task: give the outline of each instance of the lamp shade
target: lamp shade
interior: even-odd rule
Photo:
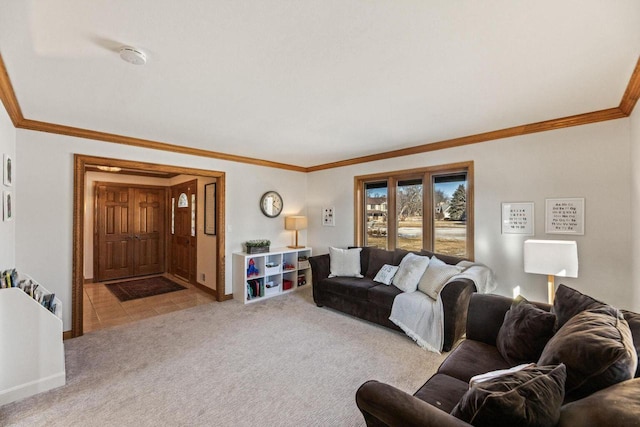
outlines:
[[[302,230],[307,228],[307,220],[306,216],[289,216],[285,218],[285,230]]]
[[[524,243],[524,268],[526,273],[544,274],[553,276],[578,278],[578,264],[577,243],[573,241],[543,240],[526,240]]]

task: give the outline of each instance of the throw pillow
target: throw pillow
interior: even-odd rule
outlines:
[[[503,358],[512,365],[536,361],[538,360],[545,346],[554,333],[555,315],[532,305],[525,298],[518,296],[513,302],[510,309],[505,314],[503,323],[496,338],[496,346]]]
[[[542,365],[547,364],[564,363],[567,368],[566,392],[568,399],[581,398],[601,389],[628,379],[632,378],[635,373],[637,364],[637,357],[628,323],[622,317],[612,316],[606,306],[581,312],[570,319],[549,341],[543,351],[538,363]]]
[[[363,277],[360,273],[360,254],[363,248],[343,249],[331,247],[329,248],[330,256],[330,273],[329,277],[335,277],[339,276],[348,277],[356,277],[360,278]]]
[[[386,285],[390,285],[394,276],[395,276],[398,270],[399,266],[393,266],[386,263],[379,271],[376,275],[373,280],[376,282],[382,283]]]
[[[610,308],[612,315],[617,315],[614,308],[604,303],[567,286],[560,284],[556,291],[553,307],[553,311],[556,316],[556,323],[555,330],[559,329],[573,316],[585,310],[604,306]]]
[[[522,426],[551,427],[557,424],[564,395],[564,384],[566,376],[565,366],[561,364],[556,366],[546,366],[530,367],[476,384],[466,392],[450,414],[476,427],[487,426],[497,427],[504,426]]]
[[[429,265],[430,259],[427,257],[416,255],[412,253],[408,253],[401,261],[397,272],[393,279],[393,284],[398,288],[404,292],[415,292],[418,286],[420,279]]]
[[[447,264],[433,255],[426,270],[420,279],[418,285],[418,289],[429,296],[433,299],[436,300],[440,292],[449,279],[451,279],[453,276],[462,272],[464,268],[457,266]]]

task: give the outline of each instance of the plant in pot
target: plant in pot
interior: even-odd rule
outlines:
[[[256,240],[250,240],[245,243],[246,249],[246,253],[250,254],[263,253],[269,252],[270,248],[270,240],[264,239],[258,239]]]

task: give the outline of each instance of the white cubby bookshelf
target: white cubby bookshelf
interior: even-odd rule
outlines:
[[[58,298],[53,299],[57,307],[54,314],[18,287],[0,289],[0,353],[0,385],[0,406],[41,392],[65,385],[66,379],[63,339],[62,304]],[[50,294],[43,286],[39,285],[40,290]],[[29,276],[20,275],[21,280]]]
[[[233,292],[234,298],[246,304],[255,302],[296,290],[302,286],[311,286],[311,270],[308,259],[311,255],[311,248],[301,248],[297,249],[287,248],[277,248],[264,253],[250,254],[243,252],[233,253]]]

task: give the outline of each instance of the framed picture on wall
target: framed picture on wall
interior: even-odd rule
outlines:
[[[216,235],[216,183],[211,183],[204,186],[205,192],[204,220],[204,230],[205,234],[210,235]]]
[[[11,156],[7,154],[3,154],[3,184],[8,187],[12,186],[15,173],[15,166],[13,160]]]
[[[585,198],[560,198],[556,199],[545,199],[545,210],[546,214],[545,223],[545,230],[547,234],[563,234],[584,235],[585,219],[585,211],[584,213],[585,202]]]
[[[534,208],[534,202],[504,202],[502,205],[502,234],[510,234],[531,235],[535,235]]]

